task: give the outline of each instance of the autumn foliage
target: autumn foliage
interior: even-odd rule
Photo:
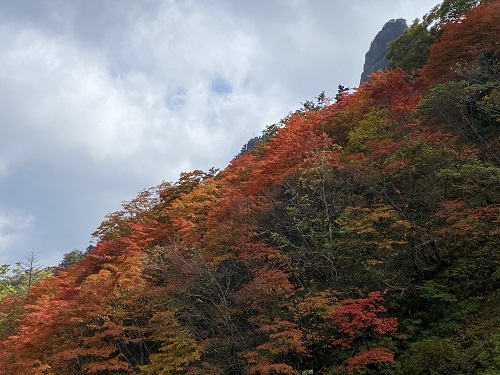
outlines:
[[[430,55],[426,64],[422,70],[422,75],[429,79],[433,83],[441,83],[459,77],[460,71],[464,65],[472,64],[478,60],[483,54],[491,52],[496,53],[500,53],[500,48],[498,40],[498,36],[500,33],[500,2],[494,1],[489,4],[483,4],[473,9],[464,15],[449,23],[442,25],[443,33],[439,41],[433,44],[430,48]]]
[[[457,63],[479,64],[474,56],[489,49],[498,30],[499,2],[491,2],[444,26],[441,38],[431,49],[429,61],[418,77],[398,69],[373,74],[371,80],[352,92],[344,92],[335,104],[325,100],[292,114],[274,128],[277,132],[235,158],[224,170],[184,172],[177,181],[145,190],[115,213],[109,214],[95,233],[97,243],[80,262],[55,269],[52,275],[33,285],[26,296],[10,292],[0,296],[0,375],[122,374],[398,374],[429,373],[431,366],[439,366],[443,373],[454,373],[459,362],[464,375],[498,370],[499,325],[484,328],[485,321],[498,322],[497,288],[500,278],[499,236],[500,168],[477,144],[461,136],[460,123],[439,121],[433,99],[435,82],[452,78],[448,73]],[[474,111],[468,114],[470,121],[495,126],[493,88],[481,92],[490,117]],[[426,363],[426,350],[453,358],[453,363],[430,357]]]

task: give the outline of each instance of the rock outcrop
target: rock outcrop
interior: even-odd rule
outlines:
[[[381,69],[384,70],[389,67],[389,61],[386,57],[388,50],[388,43],[399,37],[407,27],[406,19],[399,18],[401,19],[393,19],[387,22],[379,33],[375,37],[371,44],[369,49],[365,56],[364,68],[361,77],[360,83],[367,81],[370,74]]]

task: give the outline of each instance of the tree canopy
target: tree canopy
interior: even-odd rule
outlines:
[[[0,375],[140,374],[257,374],[366,374],[492,374],[500,372],[500,240],[500,197],[498,68],[499,2],[447,1],[424,18],[426,33],[437,19],[442,32],[430,47],[427,59],[373,74],[370,81],[351,91],[341,86],[334,102],[322,94],[265,131],[261,139],[232,160],[224,170],[182,172],[177,182],[167,182],[143,191],[116,212],[109,214],[95,233],[96,247],[67,253],[58,267],[41,272],[34,252],[24,265],[0,267]],[[419,48],[422,24],[414,23],[405,38],[418,38],[410,48]]]

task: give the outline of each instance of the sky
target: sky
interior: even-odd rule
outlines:
[[[0,9],[0,264],[22,261],[34,250],[43,266],[57,265],[66,253],[76,249],[84,250],[91,242],[91,234],[108,214],[121,208],[121,202],[133,199],[139,191],[167,181],[176,181],[180,173],[197,169],[224,168],[248,140],[325,90],[327,97],[334,97],[338,86],[357,87],[363,67],[364,56],[377,33],[389,19],[404,18],[410,23],[437,4],[438,0],[360,0],[352,1],[318,0],[1,0]]]

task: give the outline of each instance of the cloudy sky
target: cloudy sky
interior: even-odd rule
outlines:
[[[324,90],[328,96],[335,96],[337,85],[358,86],[365,54],[373,38],[387,20],[403,17],[410,21],[431,9],[439,1],[389,0],[196,0],[1,0],[0,9],[0,264],[21,261],[34,249],[43,265],[57,265],[65,252],[87,247],[94,231],[107,213],[118,210],[122,201],[131,199],[141,190],[166,181],[175,181],[180,172],[213,167],[224,168],[247,140]]]

